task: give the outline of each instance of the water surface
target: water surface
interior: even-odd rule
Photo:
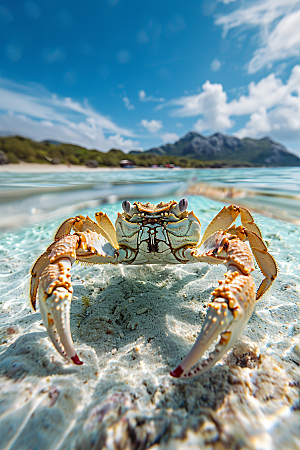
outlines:
[[[126,199],[133,200],[139,200],[144,197],[149,200],[166,196],[172,198],[184,193],[200,194],[223,202],[232,203],[247,207],[252,210],[293,223],[300,223],[300,168],[258,168],[224,169],[133,169],[108,169],[74,173],[70,172],[44,173],[16,173],[4,172],[0,173],[0,232],[37,223],[53,218],[73,215],[76,211],[88,207],[98,207],[104,203],[112,203]]]
[[[256,305],[253,313],[236,346],[213,369],[193,380],[173,380],[169,374],[191,347],[202,326],[212,291],[223,276],[225,268],[202,263],[169,266],[75,265],[71,268],[74,291],[71,310],[71,331],[79,355],[84,362],[83,367],[66,364],[54,349],[42,324],[39,310],[33,313],[29,300],[29,272],[36,258],[49,246],[60,223],[72,213],[93,216],[101,209],[114,221],[121,208],[120,201],[125,197],[156,202],[187,197],[190,209],[200,218],[203,231],[224,204],[199,195],[186,194],[187,190],[204,183],[207,188],[219,189],[232,186],[238,190],[245,186],[255,192],[268,189],[278,201],[284,194],[297,197],[297,170],[241,169],[239,170],[109,171],[73,174],[1,174],[1,194],[0,215],[3,225],[8,216],[15,227],[0,233],[0,391],[0,449],[70,450],[99,448],[106,442],[105,448],[141,448],[139,439],[144,439],[143,448],[191,448],[212,448],[218,435],[229,438],[225,448],[241,447],[256,450],[277,450],[299,447],[299,429],[300,329],[299,325],[300,303],[300,225],[287,223],[254,212],[254,218],[261,230],[269,251],[275,257],[279,270],[278,276],[270,290]],[[252,274],[257,287],[263,277],[257,266]],[[295,197],[294,208],[299,208]]]

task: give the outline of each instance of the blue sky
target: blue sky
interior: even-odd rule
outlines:
[[[207,136],[217,132],[244,137],[260,138],[267,135],[282,143],[295,153],[300,154],[300,0],[151,0],[91,0],[86,3],[63,0],[0,0],[0,135],[20,134],[37,140],[54,139],[106,151],[112,148],[129,149],[146,149],[176,140],[192,130]]]

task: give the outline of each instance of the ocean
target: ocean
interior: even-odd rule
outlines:
[[[299,449],[300,316],[300,168],[254,169],[214,169],[100,170],[87,172],[27,173],[0,173],[0,419],[0,449],[70,450],[75,449],[169,449],[214,448],[214,442],[221,442],[224,448],[248,448],[258,450]],[[124,199],[157,202],[188,198],[189,208],[201,220],[202,232],[224,204],[239,203],[250,208],[266,243],[278,266],[278,275],[271,288],[256,305],[253,313],[238,342],[214,368],[194,379],[181,381],[170,377],[169,373],[188,352],[201,329],[212,290],[224,276],[225,268],[202,263],[161,267],[157,266],[74,265],[72,269],[74,292],[71,309],[71,330],[76,349],[84,364],[80,366],[68,364],[58,355],[48,337],[39,313],[32,310],[29,300],[29,272],[35,260],[49,246],[60,223],[67,218],[77,214],[89,215],[93,219],[95,212],[104,211],[114,221]],[[262,275],[257,265],[253,275],[256,286],[262,281]]]
[[[22,227],[55,218],[74,214],[78,211],[107,203],[119,203],[125,199],[134,200],[147,199],[149,200],[167,196],[168,199],[187,192],[191,194],[200,194],[222,202],[239,204],[271,217],[275,217],[291,223],[300,223],[300,168],[247,168],[225,169],[199,169],[195,170],[175,169],[154,169],[150,170],[128,169],[109,169],[86,172],[16,173],[4,172],[0,173],[0,231],[4,231],[14,228]]]

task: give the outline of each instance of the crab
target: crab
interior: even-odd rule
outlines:
[[[53,345],[62,357],[77,365],[83,364],[75,350],[70,331],[70,306],[73,292],[70,272],[72,264],[76,261],[98,264],[185,264],[201,262],[212,264],[224,264],[227,269],[224,280],[219,281],[219,285],[212,293],[212,299],[208,305],[207,314],[198,338],[188,354],[169,375],[179,378],[193,377],[213,367],[238,339],[251,316],[255,303],[269,288],[277,275],[277,267],[274,258],[270,255],[251,214],[244,208],[232,205],[225,207],[215,216],[200,239],[200,222],[193,212],[187,212],[188,201],[183,199],[178,202],[174,201],[156,204],[136,202],[132,204],[128,201],[122,202],[123,214],[119,213],[114,227],[107,215],[101,212],[95,214],[96,222],[80,215],[66,220],[59,227],[53,242],[37,260],[31,270],[30,294],[32,306],[36,311],[36,300],[38,295],[41,316]],[[251,273],[254,269],[254,257],[265,278],[256,292],[254,282]],[[215,347],[205,359],[204,354],[217,339]],[[242,225],[236,227],[234,223],[239,215]]]

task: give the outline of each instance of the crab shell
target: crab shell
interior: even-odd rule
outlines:
[[[124,208],[124,214],[118,214],[116,222],[116,236],[119,248],[132,250],[135,256],[127,261],[131,264],[175,264],[184,262],[177,256],[179,248],[188,247],[195,247],[199,241],[201,225],[199,220],[192,212],[187,213],[184,208],[185,205],[172,201],[168,203],[161,203],[156,206],[150,203],[143,204],[139,202],[135,202],[133,207],[128,208],[128,214]]]

